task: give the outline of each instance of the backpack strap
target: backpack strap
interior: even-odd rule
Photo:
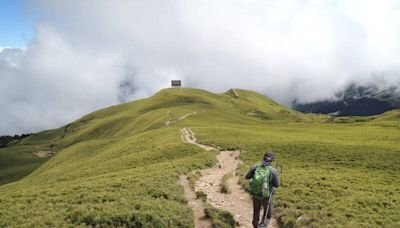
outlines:
[[[269,167],[269,182],[270,194],[273,190],[272,181],[272,168],[273,168],[271,164]]]
[[[255,163],[254,175],[257,170],[261,165],[257,163],[256,165]]]

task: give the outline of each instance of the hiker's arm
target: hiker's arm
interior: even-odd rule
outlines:
[[[257,165],[254,165],[248,172],[245,177],[247,179],[251,179],[253,176],[257,167]]]
[[[280,183],[279,184],[279,179],[277,171],[275,168],[272,168],[271,171],[271,182],[272,186],[276,188],[279,187]]]

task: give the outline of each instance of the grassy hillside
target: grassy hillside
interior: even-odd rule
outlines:
[[[249,167],[260,159],[265,150],[273,149],[279,162],[283,164],[282,187],[277,190],[275,203],[278,219],[286,226],[341,226],[354,227],[395,226],[399,224],[400,185],[397,180],[400,164],[400,133],[398,111],[363,121],[327,121],[327,117],[319,115],[307,115],[289,109],[255,92],[242,90],[231,90],[223,94],[215,94],[195,89],[165,89],[148,98],[99,110],[63,127],[33,135],[8,148],[0,150],[0,155],[6,158],[19,155],[14,150],[31,155],[32,148],[45,148],[58,153],[28,176],[16,182],[0,186],[0,226],[56,226],[67,225],[98,226],[193,227],[192,214],[183,196],[183,191],[177,182],[179,174],[215,164],[215,152],[206,152],[195,146],[181,143],[179,128],[191,127],[201,142],[228,148],[239,148],[245,150],[240,157],[244,162],[240,170],[244,174]],[[6,170],[2,166],[20,167],[16,162],[3,162],[0,173]],[[183,119],[178,118],[193,112],[197,113]],[[167,120],[173,121],[168,128],[165,124]]]
[[[34,146],[28,146],[22,145],[20,146],[14,146],[7,148],[0,148],[0,185],[12,182],[20,179],[24,177],[32,172],[39,167],[50,158],[46,157],[41,158],[37,157],[32,153],[39,150],[39,149]]]

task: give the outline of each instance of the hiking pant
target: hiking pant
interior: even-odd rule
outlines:
[[[258,226],[261,208],[262,205],[265,211],[268,205],[269,198],[259,199],[253,196],[253,219],[252,223],[254,228],[257,228]],[[267,215],[267,219],[271,219],[272,215],[273,206],[273,202],[271,200],[271,204],[268,211]],[[261,221],[263,222],[265,219],[264,215]]]

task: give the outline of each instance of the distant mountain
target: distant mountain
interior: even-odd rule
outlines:
[[[336,99],[332,100],[326,100],[309,103],[301,103],[293,102],[292,108],[298,111],[308,113],[314,113],[327,114],[339,116],[364,116],[377,115],[400,107],[400,93],[396,86],[381,91],[377,86],[373,85],[365,86],[360,86],[353,83],[348,86],[342,91],[336,94]]]

